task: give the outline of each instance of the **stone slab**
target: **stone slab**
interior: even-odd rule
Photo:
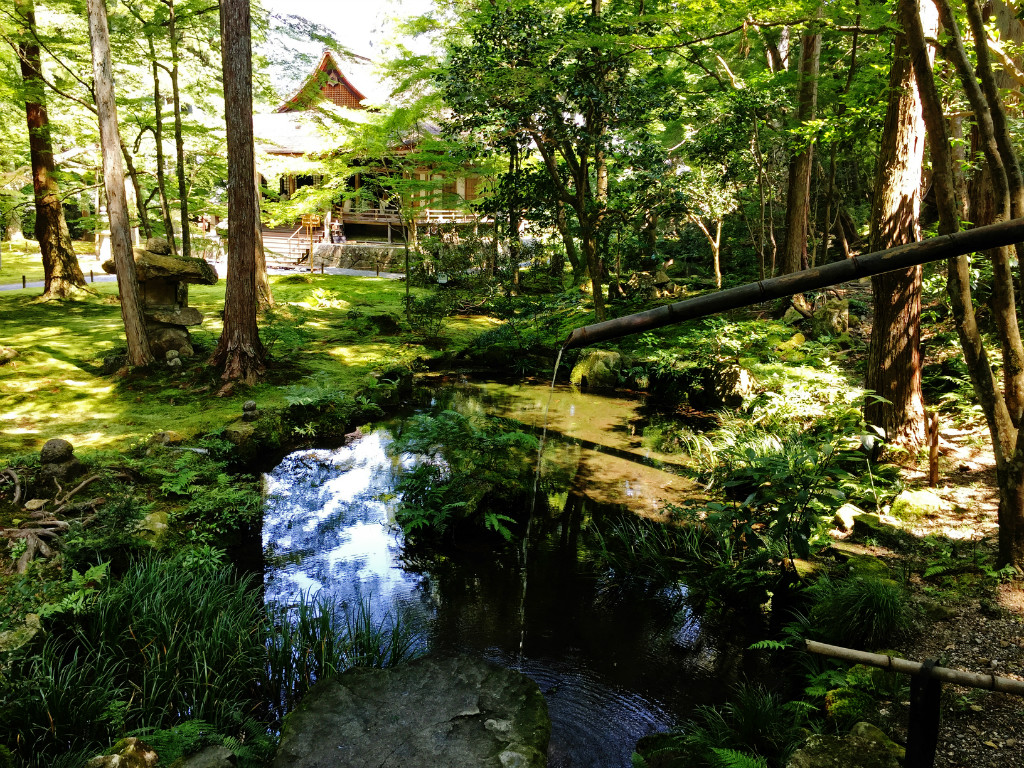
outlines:
[[[177,257],[171,255],[155,254],[140,248],[133,248],[137,280],[141,282],[153,279],[172,279],[180,282],[213,285],[217,283],[219,278],[215,270],[204,259]],[[103,270],[110,274],[116,274],[116,267],[113,258],[102,263]]]
[[[169,325],[189,326],[200,325],[203,321],[203,316],[200,311],[192,307],[168,308],[151,308],[147,307],[144,312],[146,319]]]
[[[356,669],[314,687],[285,722],[283,736],[272,768],[321,768],[325,766],[367,768],[545,768],[550,726],[546,704],[536,684],[524,675],[472,657],[458,656],[446,658],[427,657],[389,669]]]

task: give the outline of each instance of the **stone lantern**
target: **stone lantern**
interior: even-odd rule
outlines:
[[[184,358],[194,353],[187,327],[202,324],[203,316],[197,309],[188,306],[188,283],[215,285],[219,278],[212,266],[202,259],[178,257],[172,254],[169,243],[163,237],[152,237],[147,240],[145,248],[133,248],[141,302],[146,324],[146,331],[152,353],[159,358],[164,358],[169,350],[175,350]],[[110,274],[117,274],[113,259],[103,262],[103,270]]]

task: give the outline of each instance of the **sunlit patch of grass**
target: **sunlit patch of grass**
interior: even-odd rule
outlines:
[[[36,282],[44,280],[44,272],[38,242],[29,240],[15,243],[7,242],[0,243],[0,284],[20,284],[23,275],[27,282]],[[100,263],[95,256],[95,244],[91,242],[77,241],[73,244],[79,257],[79,263],[87,279],[91,270],[98,274],[102,274]],[[37,293],[40,289],[29,289]]]
[[[0,369],[0,453],[36,451],[50,437],[68,438],[76,447],[120,450],[161,431],[173,430],[189,437],[209,433],[240,418],[242,402],[253,398],[262,410],[286,406],[281,388],[323,370],[341,388],[356,390],[373,370],[411,364],[416,358],[436,353],[400,334],[392,336],[374,335],[352,318],[384,314],[404,318],[405,284],[384,279],[315,275],[298,282],[291,276],[271,278],[280,327],[302,332],[296,340],[273,347],[266,381],[254,387],[239,387],[227,397],[214,397],[221,383],[206,361],[214,349],[221,331],[225,281],[212,286],[189,286],[189,304],[204,314],[203,326],[189,330],[198,352],[177,373],[158,362],[148,370],[115,374],[104,366],[104,357],[125,352],[124,334],[114,283],[94,283],[96,295],[57,304],[33,304],[39,290],[0,292],[0,343],[14,348],[19,355]],[[495,323],[487,318],[456,317],[450,323],[450,348],[462,346]],[[313,291],[330,299],[331,306],[304,307]]]

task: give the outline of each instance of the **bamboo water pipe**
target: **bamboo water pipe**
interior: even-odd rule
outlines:
[[[634,314],[575,329],[564,342],[563,349],[575,348],[729,310],[761,303],[811,290],[823,288],[862,278],[1024,241],[1024,218],[962,231],[851,258],[822,266],[756,282],[690,299]]]

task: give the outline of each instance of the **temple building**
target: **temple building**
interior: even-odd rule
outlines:
[[[254,115],[254,129],[258,154],[257,165],[263,184],[286,200],[305,186],[320,187],[324,181],[320,159],[345,151],[342,124],[356,124],[373,114],[373,105],[383,103],[389,95],[374,77],[368,60],[356,57],[345,65],[358,84],[344,72],[331,52],[325,51],[315,69],[297,90],[272,113]],[[444,177],[430,167],[414,166],[396,161],[415,149],[419,137],[411,136],[389,150],[387,157],[349,159],[350,166],[358,170],[337,183],[337,194],[315,210],[301,211],[320,217],[323,237],[338,242],[339,238],[391,239],[404,236],[406,228],[434,222],[468,223],[476,219],[468,204],[480,198],[485,180],[469,166],[460,175]],[[396,174],[423,182],[422,189],[405,198],[406,212],[387,177]],[[428,124],[419,127],[421,132],[439,133],[438,127]]]

